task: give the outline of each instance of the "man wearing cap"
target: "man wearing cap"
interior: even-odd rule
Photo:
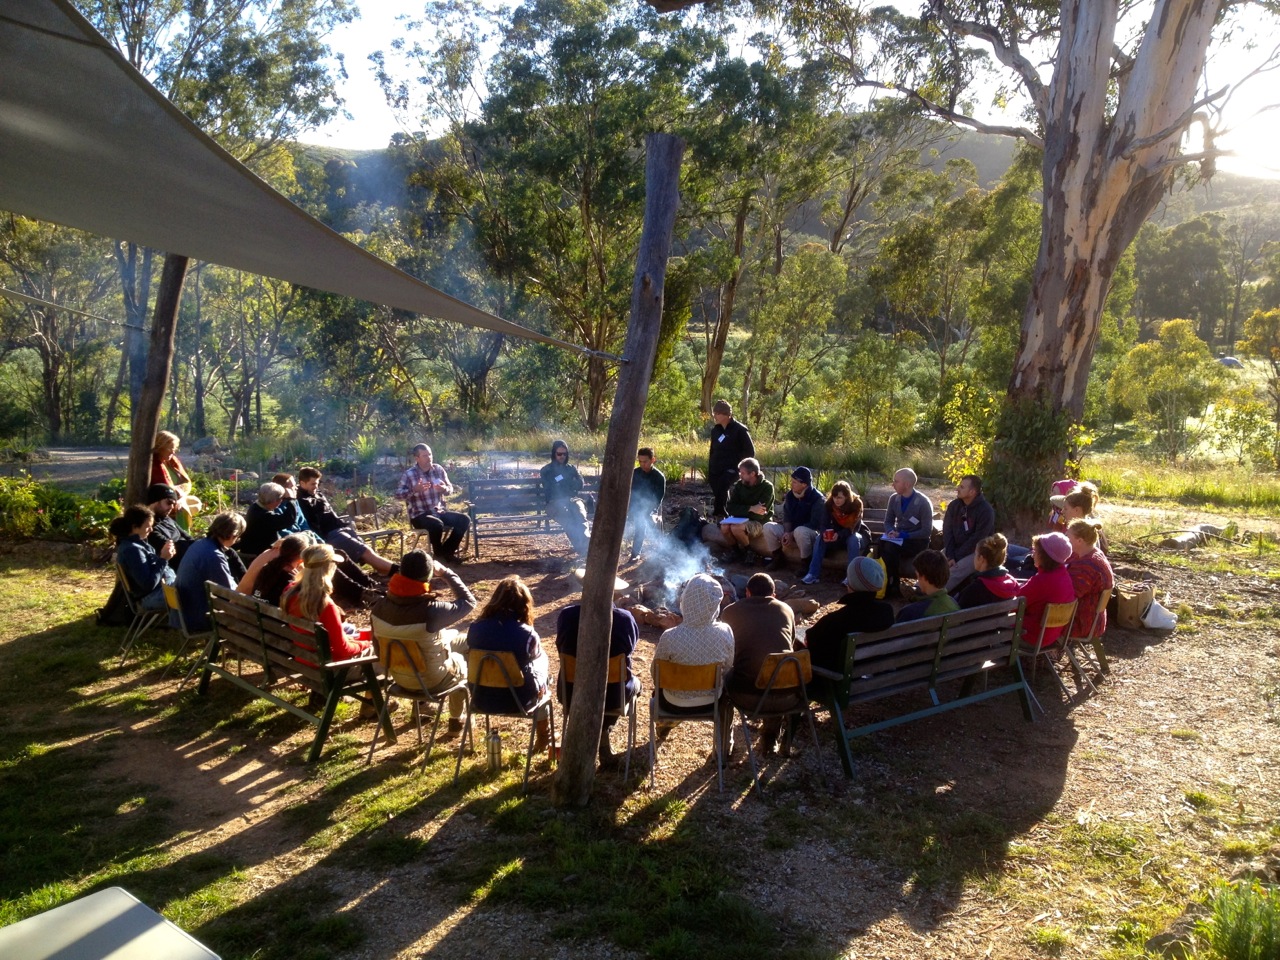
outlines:
[[[391,576],[385,596],[371,608],[371,625],[376,645],[385,660],[390,640],[400,640],[419,648],[426,668],[421,678],[428,691],[444,690],[467,676],[465,635],[447,628],[469,614],[476,605],[476,597],[453,571],[438,563],[422,550],[413,550],[402,558],[399,571]],[[461,732],[465,701],[464,691],[459,690],[448,696],[449,733]],[[392,676],[396,683],[410,690],[420,690],[419,680],[412,670],[392,669]],[[445,600],[431,590],[432,577],[440,577],[451,589],[453,600]],[[404,657],[396,657],[393,662],[400,664]]]
[[[887,629],[894,624],[894,609],[888,602],[876,599],[876,593],[885,587],[885,573],[880,564],[868,557],[859,556],[851,560],[846,569],[846,580],[849,592],[839,600],[840,608],[824,616],[808,629],[804,643],[810,651],[813,665],[842,672],[845,666],[843,659],[845,641],[849,633],[875,632]]]
[[[416,462],[404,472],[394,496],[406,503],[411,526],[416,529],[426,530],[436,556],[443,560],[459,563],[458,549],[470,526],[470,518],[465,514],[444,509],[445,498],[455,491],[442,465],[434,463],[432,449],[426,443],[418,443],[411,450]]]
[[[789,492],[783,497],[783,522],[770,521],[763,524],[763,537],[769,554],[766,563],[776,569],[781,568],[784,561],[783,547],[795,544],[800,553],[805,568],[811,556],[825,499],[823,494],[813,486],[812,472],[808,467],[800,466],[791,473]]]
[[[745,425],[733,418],[731,405],[726,401],[718,399],[713,406],[713,426],[711,427],[707,479],[713,493],[713,519],[717,520],[725,516],[725,509],[729,491],[738,478],[738,467],[742,460],[755,457],[754,443]]]
[[[769,654],[791,652],[795,643],[795,616],[792,608],[776,599],[774,580],[767,573],[756,573],[747,582],[745,596],[721,611],[721,620],[732,628],[734,639],[734,663],[726,684],[727,693],[735,706],[749,713],[761,705],[761,691],[755,683]],[[763,722],[759,747],[761,755],[769,755],[775,751],[781,727],[781,717],[768,717]],[[785,709],[795,701],[796,695],[790,692],[779,692],[770,696],[766,709]]]
[[[168,562],[169,566],[176,572],[184,555],[195,540],[177,524],[173,516],[184,497],[173,487],[164,483],[156,483],[149,486],[146,496],[147,504],[154,514],[155,519],[151,534],[147,538],[148,543],[159,553],[165,542],[173,542],[175,552]]]
[[[995,532],[995,511],[981,494],[982,480],[971,474],[962,477],[956,489],[956,498],[947,505],[943,520],[943,552],[948,562],[950,573],[946,586],[947,591],[955,590],[973,571],[973,558],[977,545]]]

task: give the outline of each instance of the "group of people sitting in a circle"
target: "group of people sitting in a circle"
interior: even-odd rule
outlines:
[[[1012,546],[994,528],[994,515],[977,476],[964,476],[942,518],[942,550],[932,550],[933,507],[909,468],[895,472],[883,535],[875,539],[865,521],[863,500],[848,482],[838,480],[826,496],[815,488],[810,469],[793,470],[779,519],[774,519],[772,488],[753,457],[739,462],[739,479],[727,493],[722,531],[739,552],[763,536],[772,564],[779,567],[784,545],[799,549],[807,583],[817,582],[826,555],[846,548],[845,596],[801,638],[792,609],[777,600],[771,576],[753,575],[742,598],[726,597],[723,582],[703,573],[685,583],[676,602],[684,622],[661,635],[654,656],[686,663],[722,662],[728,695],[719,709],[751,705],[760,666],[768,655],[808,647],[815,664],[835,669],[847,633],[880,631],[896,623],[1021,596],[1026,598],[1025,638],[1036,640],[1047,604],[1078,600],[1077,634],[1086,630],[1115,583],[1099,525],[1092,517],[1099,496],[1094,485],[1067,481],[1055,486],[1048,532],[1033,538],[1030,549]],[[116,558],[132,596],[146,610],[164,611],[163,584],[175,584],[187,630],[210,629],[206,581],[237,590],[326,628],[335,660],[366,654],[370,641],[343,620],[346,611],[369,606],[373,635],[415,643],[422,651],[428,689],[446,689],[465,677],[467,650],[509,651],[523,671],[518,696],[527,705],[537,702],[550,683],[548,659],[535,628],[533,595],[518,576],[501,580],[464,635],[451,628],[478,608],[477,597],[449,565],[466,530],[466,516],[443,510],[452,486],[424,443],[419,445],[396,493],[409,504],[412,525],[429,533],[437,556],[413,549],[396,564],[369,548],[319,489],[322,473],[311,467],[264,482],[244,516],[229,511],[216,514],[198,539],[177,521],[178,513],[200,508],[174,481],[191,482],[176,458],[177,437],[163,436],[156,453],[166,472],[148,490],[146,504],[131,506],[110,526],[117,543]],[[582,554],[590,533],[580,498],[582,482],[559,440],[542,474],[549,507]],[[625,655],[627,696],[640,690],[630,664],[640,633],[630,612],[614,607],[609,656]],[[638,505],[650,521],[664,494],[651,448],[640,450]],[[580,607],[572,603],[559,613],[556,645],[561,654],[576,654]],[[668,712],[705,710],[717,691],[659,693]],[[917,595],[898,612],[884,597],[896,598],[905,560],[914,565]],[[450,731],[462,729],[463,697],[449,699]],[[607,724],[599,744],[602,763],[613,763]],[[761,749],[772,752],[779,728],[765,725]],[[658,527],[638,527],[632,556]],[[1053,645],[1065,627],[1046,631],[1044,645]],[[539,742],[550,736],[545,716],[537,726]],[[417,682],[413,677],[395,676],[404,687]],[[506,706],[476,702],[474,710]]]

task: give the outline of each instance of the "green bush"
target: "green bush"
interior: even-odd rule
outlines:
[[[1274,960],[1280,956],[1280,890],[1255,882],[1224,885],[1213,899],[1211,916],[1197,926],[1198,932],[1222,960]]]
[[[97,540],[106,537],[108,523],[121,512],[118,501],[105,502],[97,498],[83,498],[64,490],[53,484],[35,482],[26,473],[10,478],[0,478],[0,538],[28,538],[35,537],[81,541]]]

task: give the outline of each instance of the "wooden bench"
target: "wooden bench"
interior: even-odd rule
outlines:
[[[383,729],[392,743],[396,740],[389,719],[383,711],[383,699],[376,670],[377,660],[371,648],[368,656],[344,661],[331,661],[329,637],[321,624],[303,620],[254,598],[211,583],[205,583],[211,610],[213,635],[196,669],[202,668],[197,693],[206,695],[211,675],[215,673],[318,727],[307,758],[309,762],[319,759],[336,707],[342,696],[349,695],[371,704],[382,718]],[[321,695],[325,701],[319,716],[276,694],[276,688],[289,683]],[[231,658],[254,663],[262,670],[248,679],[224,665]]]
[[[833,716],[840,760],[848,777],[853,777],[853,760],[849,740],[904,723],[1005,694],[1019,693],[1027,721],[1033,720],[1030,693],[1018,655],[1024,602],[1021,597],[940,616],[900,624],[878,633],[848,635],[843,653],[844,670],[838,673],[815,665],[809,692],[815,701],[825,704]],[[849,706],[916,691],[928,692],[930,704],[881,721],[846,730],[843,713]],[[988,671],[1007,666],[1014,673],[1011,681],[991,689],[986,683]],[[954,698],[942,700],[939,686],[954,680],[964,681]],[[978,678],[982,680],[982,689],[975,689]]]
[[[468,512],[470,518],[475,557],[479,557],[481,536],[491,538],[535,536],[556,533],[560,527],[547,514],[545,497],[540,477],[523,478],[473,479],[467,482]],[[583,476],[584,487],[581,493],[594,496],[598,494],[599,477]]]

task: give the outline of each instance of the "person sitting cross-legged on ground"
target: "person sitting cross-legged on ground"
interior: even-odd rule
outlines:
[[[579,558],[584,560],[588,550],[590,534],[587,499],[581,494],[584,483],[577,469],[569,461],[569,450],[564,440],[555,440],[551,447],[551,461],[540,469],[540,478],[548,515],[562,527]]]
[[[443,561],[460,562],[458,550],[470,526],[470,519],[466,514],[444,508],[445,498],[453,493],[454,489],[444,468],[434,461],[431,446],[419,442],[411,449],[415,462],[402,475],[394,497],[405,501],[412,528],[427,531],[435,556]]]
[[[800,554],[803,568],[808,566],[807,561],[812,555],[824,504],[823,494],[813,486],[813,475],[808,467],[800,466],[791,473],[789,490],[783,497],[783,518],[781,523],[771,520],[763,524],[763,537],[769,556],[765,562],[779,570],[784,562],[783,546],[795,545]]]
[[[739,481],[732,486],[726,505],[726,518],[721,524],[721,531],[734,548],[733,560],[741,560],[745,558],[746,549],[751,541],[762,534],[764,522],[771,517],[774,500],[774,489],[772,483],[763,477],[759,462],[753,458],[746,458],[739,463]]]
[[[664,659],[688,665],[722,664],[726,679],[733,666],[735,651],[733,631],[729,626],[719,620],[724,591],[720,583],[709,574],[697,574],[684,584],[677,599],[677,606],[682,617],[682,623],[663,632],[654,650],[654,659]],[[707,706],[716,702],[715,690],[683,691],[667,691],[659,689],[658,694],[664,709],[670,712],[697,714],[706,712]],[[732,748],[732,703],[724,696],[719,702],[722,725],[722,748],[726,757]],[[669,728],[659,723],[658,735],[664,738]]]
[[[469,628],[467,639],[468,650],[512,652],[523,674],[512,681],[522,683],[515,689],[522,705],[526,710],[537,702],[546,691],[549,679],[549,660],[533,627],[535,603],[528,587],[518,576],[510,576],[500,582]],[[473,712],[484,713],[490,710],[505,712],[512,708],[511,697],[506,689],[480,685],[474,689],[472,704]],[[550,732],[548,718],[544,715],[537,720],[534,747],[535,752],[547,746]]]
[[[981,494],[982,482],[977,476],[970,474],[962,477],[957,487],[955,499],[947,505],[943,520],[943,552],[951,568],[947,589],[952,592],[974,571],[974,552],[979,542],[995,533],[995,511]]]
[[[341,519],[326,496],[320,491],[321,471],[313,467],[304,467],[299,471],[297,486],[297,500],[309,528],[331,545],[344,552],[356,562],[366,564],[382,575],[390,575],[393,567],[392,561],[382,557],[362,541],[353,527]]]
[[[128,508],[109,525],[109,531],[116,541],[115,559],[123,571],[130,596],[146,610],[158,613],[167,609],[167,603],[163,593],[163,584],[174,582],[175,575],[168,563],[174,552],[173,544],[167,541],[158,552],[147,540],[155,520],[150,509],[138,503]]]
[[[895,492],[889,499],[885,522],[885,532],[880,541],[880,557],[885,563],[888,581],[887,596],[898,597],[902,562],[914,558],[918,553],[928,547],[932,531],[933,506],[929,499],[916,489],[917,476],[911,468],[902,468],[895,472],[892,485]]]
[[[887,629],[894,624],[894,609],[888,602],[876,599],[876,594],[885,587],[885,573],[880,564],[868,557],[855,555],[846,567],[846,585],[849,591],[838,601],[839,608],[825,615],[809,628],[804,639],[804,644],[809,649],[813,665],[840,672],[846,668],[841,656],[846,638],[850,633],[870,633]]]
[[[1021,585],[1005,567],[1007,540],[1002,534],[996,533],[984,539],[978,544],[973,556],[974,571],[955,589],[951,591],[961,609],[967,609],[1016,597]]]
[[[640,679],[633,674],[632,656],[639,642],[638,627],[632,613],[615,605],[612,610],[608,657],[624,656],[625,694],[628,700],[638,696],[641,686]],[[581,604],[573,603],[560,610],[557,622],[556,648],[562,658],[566,655],[576,657],[578,649]],[[617,759],[610,744],[610,734],[619,717],[605,713],[599,744],[599,761],[602,768],[610,768],[616,765]],[[623,706],[618,685],[611,683],[606,688],[605,711],[618,711]],[[569,708],[573,692],[573,684],[564,682],[561,703],[566,712]]]
[[[446,629],[469,614],[477,606],[474,594],[452,570],[436,562],[425,551],[415,550],[403,556],[399,571],[390,578],[386,596],[371,608],[371,625],[377,641],[385,647],[390,640],[400,640],[418,646],[426,669],[422,679],[429,692],[446,689],[467,677],[466,638],[456,630]],[[449,694],[449,732],[462,731],[465,694],[459,690]],[[411,690],[417,690],[418,682],[412,671],[395,670],[392,675],[396,683]],[[432,591],[431,580],[439,576],[451,589],[453,600],[447,600]]]
[[[630,559],[634,561],[640,557],[643,546],[648,537],[656,537],[661,533],[654,516],[660,514],[662,502],[665,496],[666,477],[660,470],[655,469],[656,459],[650,447],[639,448],[637,456],[638,465],[633,472],[628,512],[628,523],[631,527],[633,536]]]
[[[847,549],[849,559],[867,555],[872,547],[872,534],[863,520],[864,505],[862,500],[846,481],[836,481],[821,510],[816,527],[818,535],[813,542],[813,554],[808,571],[801,581],[807,584],[817,584],[820,580],[821,570],[826,554],[843,547]]]
[[[924,550],[915,556],[918,590],[925,595],[923,599],[909,603],[900,610],[896,619],[896,623],[942,615],[960,610],[958,603],[945,589],[950,570],[945,556],[940,551]]]
[[[245,520],[238,514],[228,511],[217,514],[211,521],[205,536],[190,547],[177,576],[176,584],[183,615],[188,631],[201,632],[210,629],[208,597],[205,588],[206,581],[231,589],[236,589],[236,580],[232,574],[228,554],[245,529]]]
[[[788,652],[795,648],[795,617],[792,608],[776,599],[774,581],[767,573],[756,573],[748,580],[745,596],[722,610],[721,619],[734,631],[734,664],[726,685],[731,703],[748,713],[760,708],[771,709],[784,709],[796,701],[795,691],[771,692],[766,703],[756,682],[762,667],[770,654]],[[769,717],[763,721],[759,750],[764,756],[775,751],[781,728],[781,717]]]

